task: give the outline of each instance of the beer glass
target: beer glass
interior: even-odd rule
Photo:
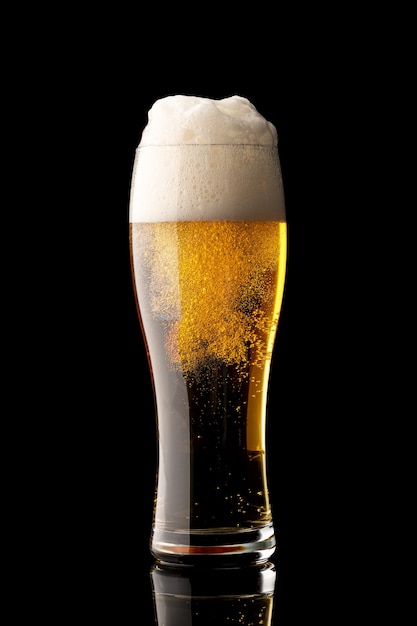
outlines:
[[[287,234],[280,164],[276,146],[226,144],[138,146],[132,175],[130,221],[130,246],[132,273],[139,319],[147,351],[154,391],[158,448],[152,532],[150,547],[152,554],[163,562],[181,564],[227,564],[265,561],[273,554],[276,544],[268,487],[266,457],[266,414],[271,360],[285,283]]]

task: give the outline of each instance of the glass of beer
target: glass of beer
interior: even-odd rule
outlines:
[[[178,564],[234,564],[266,561],[275,552],[276,544],[267,477],[266,452],[266,415],[271,359],[284,290],[287,236],[284,197],[275,126],[263,118],[248,99],[236,95],[221,100],[179,95],[158,99],[148,113],[148,120],[136,153],[132,178],[129,214],[131,265],[139,319],[147,351],[154,392],[158,446],[152,532],[149,549],[162,562]]]

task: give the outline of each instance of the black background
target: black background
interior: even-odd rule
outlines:
[[[39,613],[53,595],[59,614],[96,621],[153,624],[149,571],[153,561],[149,549],[156,457],[155,421],[150,376],[137,316],[130,271],[128,236],[128,206],[134,153],[147,120],[147,112],[156,99],[175,93],[221,98],[236,94],[247,97],[277,128],[288,219],[288,273],[272,368],[268,421],[268,457],[270,490],[278,543],[275,561],[278,575],[273,626],[299,623],[309,618],[332,624],[348,616],[364,589],[356,576],[358,536],[363,536],[372,478],[362,478],[363,456],[372,441],[366,420],[370,382],[366,367],[370,346],[356,335],[366,323],[364,275],[368,271],[358,259],[366,220],[356,219],[361,207],[368,207],[363,163],[371,142],[363,141],[363,121],[370,121],[365,93],[376,60],[360,54],[361,41],[368,32],[363,22],[333,15],[331,29],[325,13],[282,7],[273,15],[260,5],[226,18],[222,7],[144,11],[109,8],[78,15],[63,12],[26,53],[21,69],[25,106],[19,122],[23,132],[20,159],[23,180],[31,202],[25,204],[19,242],[28,241],[28,282],[23,298],[29,332],[19,351],[28,380],[27,393],[34,416],[19,439],[33,458],[24,480],[25,513],[33,521],[23,543],[34,579],[40,563],[46,570],[43,593],[34,598]]]

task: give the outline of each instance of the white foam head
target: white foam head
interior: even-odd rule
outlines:
[[[193,96],[176,95],[157,100],[148,112],[148,123],[143,132],[139,146],[191,144],[252,144],[270,146],[277,145],[277,132],[274,125],[261,116],[249,100],[240,96],[234,96],[218,100]]]
[[[130,207],[130,222],[222,220],[271,219],[285,220],[285,209],[280,167],[277,148],[277,132],[275,126],[261,115],[250,101],[238,95],[218,100],[194,96],[177,95],[166,97],[156,101],[148,112],[148,123],[144,130],[137,150],[132,180]]]

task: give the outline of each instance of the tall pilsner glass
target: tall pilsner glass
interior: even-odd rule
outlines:
[[[197,564],[263,562],[274,553],[276,545],[267,481],[266,450],[266,414],[271,356],[275,339],[285,280],[287,234],[280,164],[276,146],[223,144],[195,145],[138,146],[131,186],[130,230],[131,265],[140,323],[147,349],[154,390],[158,447],[152,533],[150,547],[152,554],[161,561],[182,564]],[[167,193],[176,213],[162,219]],[[213,213],[200,210],[202,205],[213,208]]]

